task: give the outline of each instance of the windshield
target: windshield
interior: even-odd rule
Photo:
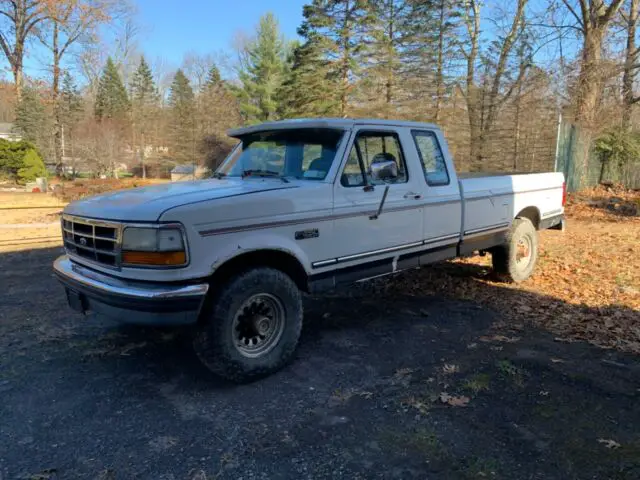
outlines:
[[[338,147],[344,132],[340,130],[326,129],[298,129],[294,130],[267,131],[241,137],[238,145],[217,170],[214,175],[236,177],[259,176],[289,177],[310,180],[323,180],[327,175],[334,161]]]

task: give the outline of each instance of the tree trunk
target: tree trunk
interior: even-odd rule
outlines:
[[[581,68],[578,80],[578,88],[576,94],[576,117],[584,128],[592,131],[595,126],[596,113],[601,94],[605,76],[602,70],[601,60],[602,44],[605,32],[603,28],[588,29],[585,35],[583,47]]]
[[[520,115],[521,105],[522,83],[519,83],[518,88],[517,95],[515,101],[515,124],[513,158],[513,170],[517,172],[518,166],[519,147],[520,139]]]
[[[15,89],[16,103],[20,102],[22,96],[23,84],[23,70],[22,61],[15,60],[11,66],[15,84]]]
[[[630,0],[630,7],[627,19],[627,36],[626,43],[625,60],[622,84],[623,101],[622,122],[622,128],[629,131],[630,127],[632,108],[635,101],[634,97],[633,86],[637,70],[634,67],[636,56],[636,33],[638,17],[638,10],[640,6],[640,0]]]
[[[142,178],[146,180],[146,175],[145,154],[145,137],[143,133],[141,133],[140,158],[141,162]]]
[[[53,60],[52,85],[53,116],[54,118],[54,159],[56,167],[56,174],[61,177],[63,173],[62,142],[62,131],[63,121],[61,112],[59,95],[60,85],[60,54],[58,42],[59,38],[59,27],[58,22],[54,20],[53,23],[52,52]]]
[[[436,92],[434,118],[437,123],[440,119],[441,101],[442,103],[444,81],[443,76],[443,67],[444,51],[445,15],[446,11],[445,0],[440,0],[439,19],[438,29],[439,29],[437,58],[435,84]]]

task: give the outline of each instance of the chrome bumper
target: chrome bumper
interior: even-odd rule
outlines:
[[[81,312],[94,311],[127,323],[154,325],[179,325],[192,324],[196,322],[209,287],[208,283],[179,285],[122,280],[96,271],[72,262],[66,254],[56,260],[53,266],[55,275],[65,287],[68,303],[73,309]]]

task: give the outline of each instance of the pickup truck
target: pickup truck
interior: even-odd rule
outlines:
[[[495,270],[508,281],[522,282],[532,274],[538,258],[538,229],[564,229],[565,186],[562,173],[474,175],[457,174],[441,130],[436,125],[386,120],[330,119],[307,119],[272,122],[229,131],[239,143],[209,179],[170,183],[105,194],[69,203],[61,218],[65,254],[54,262],[54,272],[64,286],[69,305],[79,312],[94,311],[126,322],[151,325],[193,325],[195,351],[206,366],[215,373],[237,382],[249,381],[277,371],[293,359],[303,323],[302,293],[316,293],[361,280],[394,273],[477,252],[490,252]]]

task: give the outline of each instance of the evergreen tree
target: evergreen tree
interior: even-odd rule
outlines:
[[[111,57],[108,57],[106,64],[99,82],[95,106],[95,115],[98,120],[108,119],[117,120],[123,120],[126,118],[130,105],[126,89],[116,66]]]
[[[402,74],[402,54],[405,46],[406,34],[404,28],[410,4],[405,0],[369,0],[370,17],[366,33],[367,53],[362,63],[361,81],[358,90],[365,95],[359,102],[364,104],[367,116],[381,114],[387,118],[395,116],[394,110],[396,110],[402,87],[406,87],[405,79]]]
[[[59,104],[61,123],[61,149],[62,157],[60,161],[64,160],[64,157],[72,157],[72,163],[75,163],[76,152],[75,152],[76,134],[77,127],[82,115],[83,109],[83,105],[82,98],[74,81],[69,72],[65,72],[62,81],[62,88],[59,99]]]
[[[215,64],[210,67],[207,77],[207,79],[205,84],[205,88],[208,88],[220,85],[222,82],[220,72]]]
[[[418,80],[418,85],[412,86],[412,90],[422,96],[432,99],[432,110],[430,117],[439,122],[442,105],[452,85],[458,80],[452,71],[457,66],[459,59],[459,38],[458,31],[463,13],[463,3],[456,0],[413,0],[408,5],[408,11],[404,18],[402,28],[404,32],[402,55],[403,74],[409,78]]]
[[[327,78],[335,79],[339,101],[339,114],[343,116],[348,115],[350,108],[350,95],[360,70],[358,66],[362,64],[367,44],[367,34],[373,18],[373,12],[367,0],[313,0],[311,4],[304,6],[303,11],[304,20],[301,28],[307,39],[313,37],[318,43],[321,57],[328,60],[327,71]]]
[[[147,154],[147,146],[154,143],[153,133],[158,114],[159,94],[153,78],[152,72],[143,55],[135,72],[134,72],[131,84],[131,96],[133,128],[134,140],[133,138],[134,151],[138,156],[142,172],[142,177],[146,179],[146,171],[145,158]]]
[[[46,115],[44,106],[37,91],[30,87],[25,87],[22,92],[22,95],[15,111],[15,116],[14,129],[25,141],[39,144],[42,139],[43,130],[46,123]]]
[[[252,123],[277,119],[277,92],[283,82],[286,54],[285,45],[276,20],[272,13],[268,13],[261,18],[258,27],[256,38],[248,45],[243,53],[243,61],[239,73],[239,78],[242,85],[236,90],[240,103],[241,112],[246,121]]]
[[[46,167],[37,151],[34,149],[29,149],[25,154],[22,161],[22,165],[17,172],[17,178],[22,183],[26,183],[34,180],[39,177],[45,177],[47,173]]]
[[[296,46],[292,52],[291,67],[283,84],[278,94],[279,102],[279,115],[284,118],[334,116],[339,113],[338,86],[335,75],[331,75],[330,63],[323,55],[321,44],[316,35],[300,28],[298,34],[307,40],[302,44]]]
[[[188,79],[180,68],[176,73],[170,89],[169,98],[170,116],[168,137],[170,141],[170,152],[174,160],[179,163],[195,162],[196,139],[195,124],[195,98],[193,90]]]

